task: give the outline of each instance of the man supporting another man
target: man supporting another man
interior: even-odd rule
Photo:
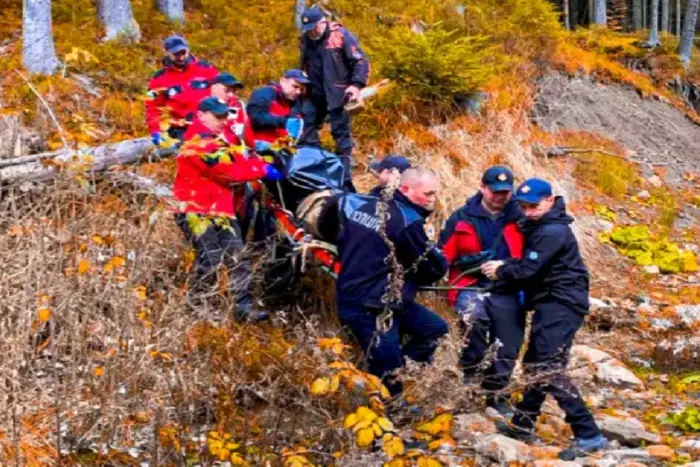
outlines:
[[[565,420],[570,424],[575,437],[573,445],[560,453],[560,458],[567,460],[605,448],[609,442],[602,434],[579,392],[565,373],[570,350],[575,336],[589,310],[589,275],[581,256],[576,238],[570,227],[573,220],[566,212],[566,207],[562,196],[553,197],[550,183],[540,179],[528,179],[516,191],[516,198],[527,220],[524,226],[526,240],[523,259],[490,261],[481,266],[481,270],[488,278],[516,284],[525,290],[527,302],[535,309],[528,348],[524,360],[526,374],[535,377],[547,374],[546,380],[529,385],[517,407],[510,425],[500,425],[499,429],[508,435],[526,441],[534,439],[533,431],[547,394],[551,393],[566,415]]]
[[[466,321],[470,324],[468,339],[463,350],[461,361],[466,381],[474,377],[490,345],[500,341],[495,359],[485,372],[482,387],[489,391],[486,404],[505,414],[510,413],[509,396],[497,394],[507,386],[524,338],[525,312],[519,301],[519,291],[515,285],[490,280],[479,271],[480,265],[490,259],[501,260],[522,257],[523,237],[517,225],[521,217],[519,207],[510,199],[513,186],[513,174],[507,167],[495,166],[490,168],[483,174],[480,191],[467,200],[466,204],[450,217],[440,236],[440,245],[451,267],[449,277],[451,286],[470,288],[472,290],[450,291],[448,298],[450,304],[455,305],[462,324]]]

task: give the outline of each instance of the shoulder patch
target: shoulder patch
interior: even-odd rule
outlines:
[[[539,253],[533,250],[532,250],[528,252],[526,257],[530,260],[537,260],[539,256]]]

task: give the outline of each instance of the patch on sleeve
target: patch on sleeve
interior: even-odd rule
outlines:
[[[536,251],[532,250],[528,252],[527,251],[526,258],[533,261],[538,259],[539,257],[539,253]]]

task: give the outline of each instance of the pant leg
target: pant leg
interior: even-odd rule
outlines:
[[[197,278],[197,282],[201,284],[213,285],[216,281],[216,272],[223,259],[223,249],[216,229],[213,225],[209,225],[200,235],[195,235],[191,222],[209,222],[206,218],[193,214],[188,215],[179,213],[176,217],[176,222],[182,231],[186,239],[192,244],[195,249],[195,273]]]
[[[319,132],[323,125],[328,112],[328,104],[324,99],[316,98],[307,98],[304,102],[301,110],[304,122],[304,128],[298,144],[305,146],[321,147]]]
[[[223,251],[223,261],[228,270],[229,290],[235,298],[236,308],[236,313],[243,314],[249,312],[253,305],[252,285],[252,266],[249,259],[243,256],[242,252],[244,245],[239,225],[235,219],[226,219],[224,225],[218,226],[217,231]]]
[[[496,358],[493,363],[486,371],[482,385],[484,389],[496,391],[501,390],[507,386],[514,368],[524,338],[524,334],[526,313],[520,304],[518,295],[492,293],[491,295],[485,298],[484,307],[490,323],[490,331],[489,344],[499,341],[501,345],[497,352]]]
[[[336,144],[336,154],[340,157],[343,164],[344,172],[344,178],[345,186],[352,192],[356,192],[352,180],[352,156],[353,142],[351,134],[351,118],[348,112],[343,107],[329,111],[329,116],[332,135]]]
[[[518,412],[513,420],[516,425],[530,428],[534,425],[547,393],[551,394],[566,414],[565,421],[570,424],[575,437],[588,439],[597,436],[600,432],[591,413],[586,406],[578,390],[566,374],[566,367],[574,338],[584,319],[582,315],[555,301],[535,304],[535,314],[533,320],[529,346],[524,362],[528,373],[534,375],[546,372],[549,376],[547,381],[527,389],[522,400],[517,407]]]
[[[464,344],[460,360],[460,364],[466,376],[470,376],[476,373],[479,364],[484,358],[488,345],[489,318],[485,311],[485,298],[484,294],[467,290],[459,293],[456,306],[456,311],[460,318],[459,322],[464,336]],[[465,323],[466,319],[469,324]]]
[[[376,317],[380,310],[370,310],[360,306],[345,306],[339,303],[338,308],[340,321],[343,325],[349,328],[358,341],[365,354],[369,372],[382,379],[392,396],[400,395],[403,386],[390,375],[393,371],[403,366],[403,362],[399,332],[399,319],[395,316],[391,329],[386,333],[378,332],[376,326]]]
[[[418,362],[429,362],[431,359],[442,337],[448,333],[448,325],[440,316],[427,308],[415,302],[405,304],[402,314],[399,317],[399,332],[401,336],[409,336],[409,339],[403,347],[402,352],[403,356]]]

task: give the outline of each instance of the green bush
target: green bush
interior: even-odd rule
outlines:
[[[685,432],[693,433],[700,433],[700,407],[686,407],[682,412],[671,414],[663,421],[675,426]]]

